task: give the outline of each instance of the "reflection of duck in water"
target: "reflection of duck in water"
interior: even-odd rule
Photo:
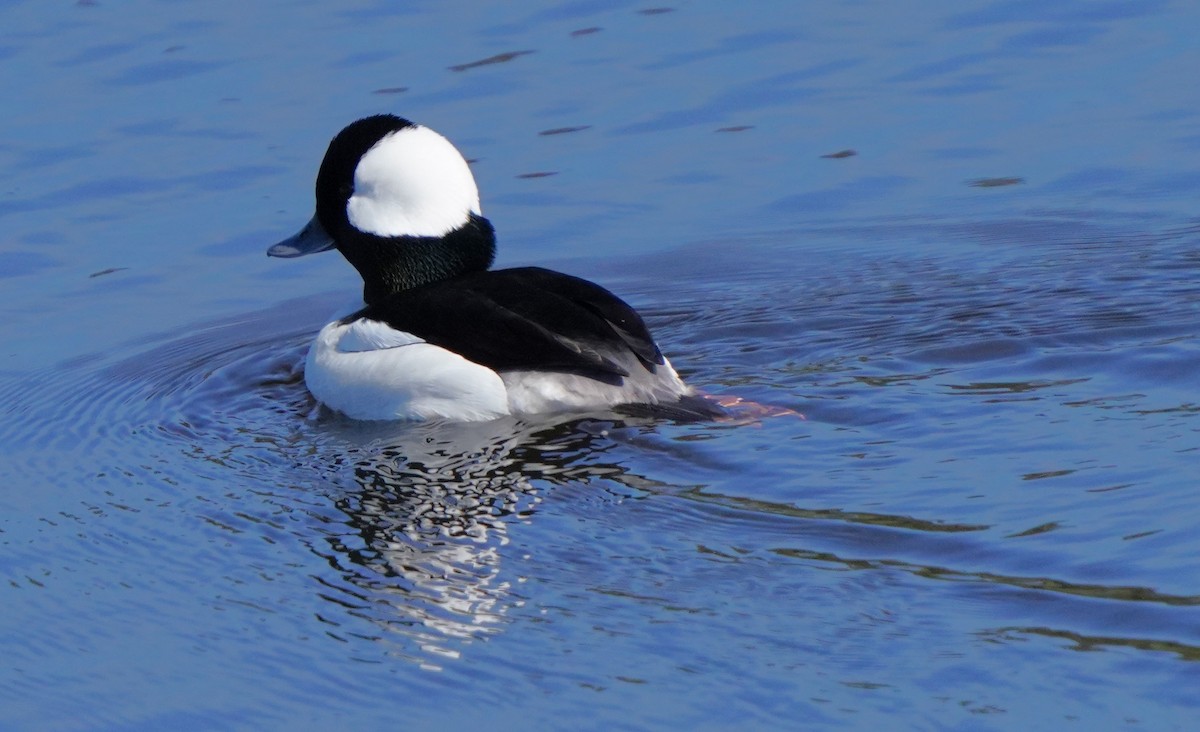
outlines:
[[[535,267],[489,271],[496,250],[491,223],[481,216],[477,186],[461,153],[438,133],[395,116],[379,115],[354,122],[332,139],[316,179],[316,214],[300,233],[270,248],[269,255],[290,257],[337,248],[363,277],[365,307],[322,328],[308,354],[305,378],[309,389],[322,403],[355,419],[442,418],[463,421],[488,420],[502,416],[604,409],[620,405],[649,405],[667,416],[715,417],[720,408],[692,393],[661,353],[638,313],[607,290],[586,280]]]
[[[566,421],[529,424],[506,418],[482,423],[428,423],[366,435],[369,444],[359,449],[353,465],[355,488],[335,500],[352,533],[338,538],[326,558],[352,587],[342,587],[342,602],[359,606],[353,612],[418,643],[424,652],[423,664],[436,657],[455,657],[459,642],[497,631],[513,602],[511,580],[502,574],[502,549],[508,542],[508,523],[527,520],[541,499],[538,491],[557,484],[585,482],[594,477],[623,481],[623,467],[594,461],[599,443],[612,444],[595,434],[598,427],[608,434],[613,423]]]

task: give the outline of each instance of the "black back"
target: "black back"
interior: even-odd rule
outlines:
[[[380,321],[499,372],[530,369],[584,373],[607,381],[630,375],[630,366],[652,372],[665,361],[637,311],[601,286],[579,278],[536,267],[529,267],[471,273],[397,292],[344,319],[346,323],[361,318]]]

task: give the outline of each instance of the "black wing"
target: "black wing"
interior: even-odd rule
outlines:
[[[498,371],[531,369],[590,372],[611,376],[629,376],[628,366],[639,364],[652,373],[664,360],[641,318],[633,308],[602,287],[583,279],[540,268],[531,267],[473,273],[397,293],[350,317],[377,320],[459,354],[472,361]]]

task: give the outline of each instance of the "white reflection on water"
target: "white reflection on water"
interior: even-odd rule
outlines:
[[[601,457],[613,445],[612,434],[632,434],[653,422],[624,418],[551,418],[538,421],[507,419],[468,424],[441,423],[361,425],[324,415],[321,428],[337,435],[336,452],[316,459],[344,460],[354,488],[330,485],[329,492],[345,520],[341,526],[326,526],[327,546],[317,551],[337,570],[344,584],[324,583],[339,594],[326,598],[419,646],[426,656],[413,657],[402,643],[392,651],[427,666],[436,665],[433,657],[458,658],[462,642],[501,631],[509,608],[525,602],[513,589],[518,577],[502,571],[502,548],[508,544],[510,525],[531,522],[545,491],[563,484],[585,484],[594,479],[644,486],[648,481]]]

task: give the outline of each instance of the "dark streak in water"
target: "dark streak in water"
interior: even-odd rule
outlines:
[[[571,126],[548,129],[538,132],[538,136],[549,136],[565,134],[586,130],[591,128],[591,125],[583,125],[579,126]]]
[[[1031,528],[1023,531],[1007,535],[1005,538],[1019,538],[1037,535],[1049,532],[1060,528],[1061,523],[1052,521]]]
[[[938,533],[954,533],[984,531],[991,526],[980,524],[959,524],[924,520],[906,516],[853,511],[844,511],[840,509],[808,509],[750,498],[717,494],[701,490],[695,490],[684,493],[689,498],[707,503],[713,503],[739,509],[797,518],[826,520],[873,526],[880,526]]]
[[[962,384],[949,384],[945,385],[955,393],[974,395],[991,395],[1025,393],[1051,388],[1068,386],[1087,381],[1084,377],[1073,379],[1047,380],[1034,380],[1022,382],[985,382]]]
[[[521,56],[533,54],[534,50],[523,50],[525,51],[506,52],[475,61],[448,67],[450,71],[460,72],[484,66],[508,62]]]
[[[1077,472],[1073,469],[1060,469],[1062,470],[1045,471],[1028,473],[1021,476],[1021,479],[1027,481],[1047,479],[1048,478],[1062,477]]]
[[[968,185],[972,187],[987,188],[1009,186],[1023,183],[1025,179],[1018,177],[999,177],[995,178],[979,178],[968,182]]]
[[[1067,640],[1075,644],[1074,650],[1085,652],[1101,650],[1107,647],[1121,647],[1147,651],[1171,653],[1186,661],[1200,661],[1200,646],[1171,641],[1152,639],[1085,635],[1077,632],[1040,627],[1011,627],[995,630],[996,637],[1003,639],[1003,634],[1010,633],[1041,636]]]
[[[1149,587],[1091,584],[1070,582],[1046,577],[1005,575],[988,572],[961,571],[932,565],[922,565],[891,559],[849,559],[825,552],[816,552],[804,549],[778,548],[771,551],[781,555],[841,564],[853,569],[879,569],[888,568],[899,569],[930,579],[958,582],[982,582],[1011,586],[1016,588],[1107,600],[1189,607],[1200,606],[1200,595],[1179,595],[1163,593]]]

